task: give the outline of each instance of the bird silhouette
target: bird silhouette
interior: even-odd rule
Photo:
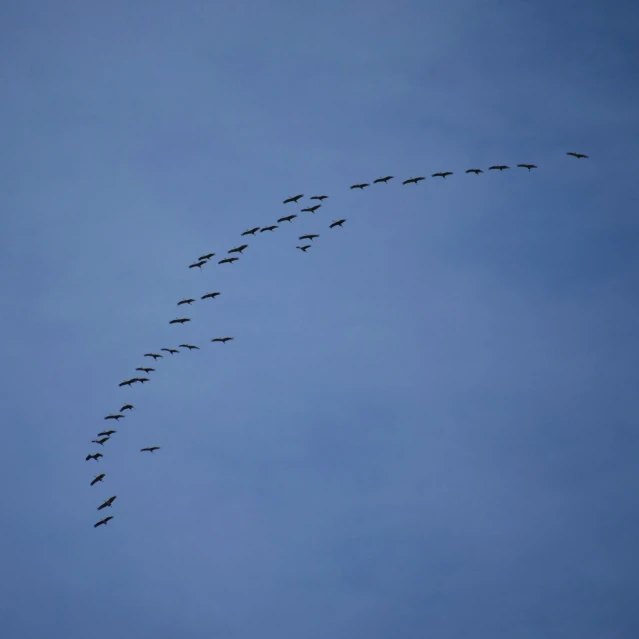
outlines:
[[[245,249],[248,248],[248,244],[244,244],[239,246],[238,246],[228,251],[229,254],[238,253],[242,254]],[[260,230],[258,226],[256,230]]]
[[[467,170],[466,169],[466,173],[473,173],[477,175],[478,174],[483,173],[482,169],[472,168]]]
[[[371,185],[367,183],[357,183],[359,184],[354,184],[350,186],[350,188],[351,190],[358,189],[362,190],[367,187]]]
[[[234,339],[233,337],[223,337],[221,338],[214,338],[210,341],[215,342],[220,342],[225,344],[225,343]]]
[[[107,525],[110,520],[113,519],[113,516],[107,516],[107,517],[99,521],[95,524],[94,523],[94,528],[96,528],[102,525]]]
[[[301,209],[301,212],[308,212],[315,213],[321,206],[321,204],[318,204],[311,207],[307,207],[303,209]]]
[[[144,452],[147,451],[152,453],[156,450],[160,449],[160,447],[158,446],[153,446],[151,447],[147,447],[140,449],[140,452]]]
[[[176,319],[170,321],[169,324],[183,324],[191,321],[191,319],[189,318],[174,318]]]
[[[280,228],[276,225],[270,225],[272,226],[263,227],[260,231],[260,233],[268,231],[272,231],[271,232],[278,228]]]
[[[125,410],[133,410],[134,408],[135,407],[131,404],[126,404],[121,407],[120,412],[121,413]]]
[[[179,347],[182,348],[186,348],[190,350],[194,350],[195,349],[199,350],[199,347],[197,346],[192,345],[188,344],[180,344]]]
[[[338,227],[342,227],[344,222],[347,220],[345,219],[341,219],[336,221],[335,221],[329,225],[330,230],[331,229],[340,226]]]
[[[101,473],[101,474],[95,476],[95,478],[91,481],[90,485],[92,486],[99,482],[100,482],[104,479],[105,475],[105,473]]]
[[[214,299],[222,293],[219,292],[213,292],[206,294],[201,297],[202,300],[207,299]]]
[[[537,166],[533,164],[518,164],[517,167],[523,168],[527,168],[529,172],[532,168],[537,168]]]
[[[306,235],[301,236],[297,239],[302,240],[309,240],[313,241],[315,237],[316,238],[320,237],[319,236],[318,234],[308,234]]]
[[[256,232],[260,230],[260,227],[254,227],[254,228],[244,231],[240,236],[255,235]]]
[[[152,353],[147,353],[143,355],[145,356],[143,357],[152,357],[155,361],[156,359],[164,357],[160,354]]]
[[[208,253],[208,254],[200,256],[198,259],[198,261],[207,261],[214,256],[215,256],[215,253]]]
[[[297,217],[297,214],[293,214],[278,219],[277,222],[280,223],[284,222],[285,221],[291,222],[293,219]]]
[[[88,461],[92,459],[96,461],[99,461],[99,458],[104,456],[102,455],[104,454],[97,452],[99,453],[90,454],[84,459],[87,461]]]
[[[161,348],[160,350],[170,353],[172,355],[180,352],[178,351],[180,350],[169,348]]]
[[[291,203],[297,203],[303,196],[303,194],[298,194],[298,195],[288,198],[283,201],[284,204]]]
[[[219,261],[218,263],[221,264],[227,263],[231,264],[236,261],[240,259],[236,257],[232,257],[230,258],[225,258]]]
[[[494,165],[489,167],[489,170],[497,170],[502,171],[506,169],[509,169],[510,167],[506,165]]]
[[[121,387],[126,386],[130,386],[134,383],[134,379],[130,379],[122,382],[117,386]]]
[[[116,433],[117,431],[113,429],[108,430],[104,431],[98,433],[98,437],[110,437],[111,435]]]
[[[373,181],[373,184],[383,183],[387,184],[389,180],[393,179],[394,176],[389,176],[391,175],[379,178]]]
[[[97,510],[101,510],[107,507],[110,507],[117,497],[115,495],[109,498],[98,507]]]
[[[147,374],[151,373],[149,372],[154,372],[155,370],[154,368],[144,367],[139,367],[134,370],[144,372]]]
[[[92,440],[92,443],[96,443],[100,445],[105,445],[103,444],[111,438],[109,437],[104,437],[98,440]]]
[[[408,179],[403,181],[402,184],[405,185],[413,183],[416,184],[421,181],[425,179],[425,177],[421,176],[422,177],[410,178]]]
[[[567,155],[572,156],[578,159],[585,159],[589,157],[590,156],[581,153],[571,152],[567,152]]]
[[[206,260],[201,260],[199,261],[189,265],[189,268],[193,268],[197,267],[201,269],[201,268],[206,262]]]
[[[326,195],[321,195],[319,196],[312,196],[311,195],[310,200],[324,201],[323,200],[328,198],[328,196]]]
[[[177,303],[178,306],[186,304],[190,305],[197,300],[194,299],[192,298],[186,298]]]
[[[302,246],[297,246],[296,248],[302,251],[302,252],[306,252],[311,246],[312,245],[306,245]]]
[[[445,172],[440,172],[432,174],[432,177],[441,177],[445,179],[448,175],[452,175],[453,173],[454,172],[447,171]]]
[[[110,414],[103,419],[108,420],[113,419],[117,421],[122,418],[125,418],[125,415],[119,414]]]

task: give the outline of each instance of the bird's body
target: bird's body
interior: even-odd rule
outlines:
[[[532,168],[537,168],[537,166],[533,164],[518,164],[517,167],[523,168],[527,168],[529,172]]]
[[[276,221],[279,223],[281,223],[285,221],[291,222],[293,219],[297,217],[297,214],[293,214],[281,218]]]
[[[176,319],[170,321],[169,324],[183,324],[191,321],[191,319],[189,318],[174,318]]]
[[[509,166],[505,165],[494,165],[489,167],[489,170],[497,170],[502,171],[510,168]]]
[[[466,170],[466,173],[473,173],[477,175],[484,172],[481,169],[473,168]]]
[[[255,235],[256,232],[260,230],[260,227],[254,227],[254,228],[244,231],[240,236]]]
[[[567,152],[567,155],[572,156],[578,159],[585,159],[589,157],[590,156],[581,153],[571,152]]]
[[[245,244],[238,246],[228,251],[229,254],[235,253],[239,253],[242,254],[245,249],[248,248],[248,244]],[[259,227],[257,227],[257,230],[259,230]]]
[[[319,235],[317,234],[309,234],[301,236],[297,239],[302,240],[308,240],[313,241],[314,239],[319,237]]]
[[[131,404],[126,404],[121,407],[120,412],[121,413],[125,410],[133,410],[134,408],[135,407]]]
[[[178,306],[186,304],[191,305],[194,301],[195,303],[195,299],[190,298],[186,298],[177,303]]]
[[[448,175],[452,175],[453,173],[454,172],[446,171],[444,172],[439,172],[432,174],[432,177],[441,177],[445,179]]]
[[[291,197],[288,198],[283,201],[284,204],[291,203],[297,203],[303,196],[303,194],[298,194],[298,195]]]
[[[96,461],[99,461],[99,458],[104,456],[103,455],[102,453],[93,453],[95,454],[90,454],[84,459],[87,461],[88,461],[92,459]]]
[[[203,300],[206,299],[214,299],[222,293],[218,292],[213,292],[211,293],[206,294],[200,298]]]
[[[107,517],[99,521],[95,524],[94,523],[94,528],[96,528],[102,525],[107,525],[110,520],[113,519],[113,516],[107,516]]]
[[[342,220],[335,221],[329,225],[329,228],[340,227],[342,227],[344,222],[347,220],[345,219],[340,219]]]
[[[321,204],[318,204],[311,207],[307,207],[301,210],[301,212],[310,212],[314,214],[321,206]]]
[[[187,344],[180,344],[179,347],[182,348],[186,348],[190,350],[197,349],[199,350],[199,347],[193,345]]]
[[[310,200],[324,201],[323,200],[328,198],[328,196],[326,195],[321,195],[319,196],[312,196],[311,195]]]
[[[368,183],[357,183],[359,184],[354,184],[350,186],[350,188],[351,190],[358,189],[362,190],[371,185]]]
[[[105,473],[103,473],[96,476],[95,477],[91,482],[90,485],[92,486],[99,482],[100,482],[104,479],[105,475]]]
[[[312,245],[306,245],[302,246],[297,246],[296,248],[302,251],[302,252],[306,252],[311,246]]]
[[[383,183],[387,184],[389,180],[393,179],[394,176],[389,176],[391,175],[383,177],[377,179],[373,181],[373,184]]]
[[[272,225],[270,226],[269,226],[261,228],[260,232],[262,233],[267,231],[271,231],[271,232],[278,228],[280,228],[276,225]]]
[[[236,261],[240,259],[236,257],[231,257],[229,258],[225,258],[219,261],[218,263],[220,264],[229,263],[231,264]]]
[[[144,354],[144,357],[151,357],[155,360],[154,361],[158,359],[164,357],[160,354],[152,353],[148,353]]]
[[[214,338],[210,341],[215,342],[220,342],[225,344],[225,343],[234,339],[233,337],[223,337],[221,338]]]
[[[416,184],[421,181],[425,179],[425,177],[421,176],[420,177],[412,178],[407,179],[402,182],[403,185],[411,184],[412,183]]]
[[[190,265],[189,264],[189,268],[193,268],[197,267],[201,269],[201,267],[205,264],[207,260],[200,260]]]
[[[147,447],[140,449],[140,452],[145,452],[147,451],[152,453],[156,450],[160,449],[160,447],[158,446],[153,446],[151,447]]]

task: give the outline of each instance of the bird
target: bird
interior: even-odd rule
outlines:
[[[215,253],[208,253],[208,254],[200,256],[198,259],[200,261],[206,261],[215,256]]]
[[[149,378],[134,378],[134,379],[130,381],[135,382],[139,382],[143,384],[146,382],[150,381]]]
[[[394,176],[389,176],[391,175],[379,178],[373,181],[373,184],[382,183],[388,183],[389,180],[393,179]]]
[[[276,221],[279,223],[281,223],[285,221],[291,222],[293,219],[297,217],[297,214],[293,214],[281,218]]]
[[[213,299],[220,295],[222,293],[218,292],[212,292],[207,294],[206,294],[201,297],[202,300],[207,299]]]
[[[405,180],[401,183],[404,185],[412,183],[416,184],[420,181],[424,180],[426,178],[422,176],[423,177],[412,178]]]
[[[96,460],[94,461],[99,461],[99,458],[104,456],[102,455],[104,454],[97,452],[99,453],[91,454],[87,455],[86,459],[84,460],[88,461],[92,459]]]
[[[125,410],[133,410],[134,406],[131,404],[126,404],[121,407],[120,412],[121,413]]]
[[[260,227],[256,227],[245,231],[240,235],[242,236],[251,235],[255,235],[256,232],[260,230]]]
[[[107,517],[99,521],[95,524],[94,523],[94,528],[96,528],[102,525],[107,525],[110,520],[113,519],[113,516],[107,516]]]
[[[301,212],[309,212],[313,213],[321,207],[321,204],[319,204],[311,207],[307,207],[301,210]]]
[[[567,155],[572,156],[578,159],[582,158],[585,159],[589,157],[589,156],[584,154],[573,152],[567,152]]]
[[[147,374],[151,373],[149,372],[154,372],[155,370],[154,368],[144,367],[139,367],[134,370],[139,371],[141,371],[146,373]]]
[[[328,198],[328,196],[326,195],[321,195],[319,196],[312,196],[311,195],[310,200],[324,201],[323,200]]]
[[[312,245],[306,245],[302,246],[297,246],[296,248],[302,251],[302,252],[306,252],[311,246]]]
[[[174,318],[176,319],[170,321],[169,324],[183,324],[191,321],[191,319],[189,318]]]
[[[90,485],[92,486],[99,482],[100,482],[104,479],[105,475],[105,473],[101,473],[101,474],[95,476],[95,478],[91,481]]]
[[[301,194],[298,194],[298,195],[291,197],[288,198],[283,201],[283,204],[292,203],[296,203],[305,195]]]
[[[199,350],[199,347],[193,345],[187,344],[180,344],[179,347],[182,348],[186,348],[190,350],[197,349]]]
[[[121,387],[126,386],[131,386],[134,381],[134,379],[130,379],[122,382],[117,386]]]
[[[525,168],[529,169],[527,170],[529,171],[534,168],[537,168],[537,166],[533,164],[518,164],[517,167]]]
[[[206,260],[201,260],[199,261],[189,265],[189,268],[193,268],[197,267],[201,269],[201,268],[206,262]]]
[[[240,259],[236,257],[231,257],[233,258],[224,258],[224,259],[219,261],[218,263],[221,264],[228,263],[232,264],[235,260],[236,261]]]
[[[335,221],[329,225],[329,229],[330,227],[331,229],[338,226],[342,228],[343,224],[346,220],[347,219],[341,219],[337,221]]]
[[[143,357],[152,357],[155,361],[156,359],[164,357],[160,354],[152,353],[147,353],[143,355],[145,356]]]
[[[506,169],[509,169],[510,167],[506,165],[494,165],[489,167],[489,170],[498,170],[502,171]]]
[[[191,305],[194,301],[195,303],[195,299],[191,298],[186,298],[177,303],[178,306],[186,304]]]
[[[358,184],[354,184],[350,186],[351,191],[352,190],[354,189],[358,189],[362,190],[367,187],[371,185],[367,183],[360,183]]]
[[[215,342],[220,342],[225,344],[225,343],[234,339],[233,337],[223,337],[221,338],[214,338],[210,341]]]
[[[176,353],[179,353],[179,350],[175,349],[167,348],[161,348],[160,350],[170,353],[172,355]]]
[[[301,236],[297,239],[301,240],[305,240],[305,239],[313,241],[313,239],[319,237],[319,235],[317,234],[308,234],[306,235]]]
[[[92,443],[96,443],[100,445],[104,445],[104,443],[111,437],[104,437],[98,440],[92,440]]]
[[[147,451],[152,453],[156,450],[160,449],[160,447],[158,446],[153,446],[151,447],[147,447],[140,449],[140,452],[144,452]]]
[[[453,173],[454,172],[447,171],[445,172],[439,172],[432,174],[432,177],[441,177],[445,179],[448,175],[452,175]]]
[[[98,432],[98,437],[109,437],[118,431],[111,429],[109,430],[100,432],[99,434]]]
[[[229,254],[235,253],[239,253],[242,254],[244,249],[248,248],[248,244],[245,244],[238,246],[228,251]],[[258,226],[256,230],[260,230]]]
[[[106,500],[106,501],[97,508],[97,510],[101,510],[107,507],[111,507],[112,504],[117,497],[117,496],[114,495]]]
[[[114,419],[117,421],[120,419],[125,417],[125,415],[119,414],[110,414],[104,418],[105,420]]]
[[[276,225],[272,225],[270,226],[261,228],[260,232],[263,233],[261,232],[271,231],[271,232],[278,228],[280,228]]]
[[[466,173],[473,173],[477,175],[478,174],[483,173],[482,169],[472,168],[467,170],[466,169]]]

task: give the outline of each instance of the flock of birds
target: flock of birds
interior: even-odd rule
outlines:
[[[273,232],[284,222],[292,223],[299,215],[294,213],[279,218],[276,224],[248,229],[241,233],[241,237],[254,236],[258,233]],[[127,379],[119,383],[119,387],[130,387],[138,383],[143,384],[151,380],[149,376],[156,369],[149,366],[142,366],[135,369],[146,376],[138,376]],[[240,259],[237,255],[241,255],[250,245],[242,244],[227,251],[227,256],[219,260],[218,264],[232,264]],[[107,415],[104,419],[108,421],[113,420],[117,423],[135,408],[132,403],[124,403],[118,412]],[[316,213],[322,206],[328,195],[312,195],[309,201],[318,203],[302,208],[300,212]],[[92,442],[102,447],[118,432],[114,429],[101,430]],[[305,254],[312,246],[312,241],[320,236],[313,233],[298,236],[299,241],[311,241],[295,247]],[[197,260],[189,265],[190,269],[201,268],[212,261],[216,254],[212,252],[200,256]],[[183,343],[177,348],[161,348],[160,352],[166,352],[172,356],[179,353],[180,349],[199,350],[199,346]],[[98,512],[112,507],[118,495],[112,495],[97,507]],[[402,185],[417,184],[426,179],[425,175],[402,180]],[[298,194],[283,200],[283,204],[298,204],[305,194]],[[211,342],[225,344],[235,338],[230,336],[212,337]],[[201,295],[201,300],[215,299],[222,294],[218,290]],[[86,461],[98,461],[104,456],[100,451],[86,455]],[[328,229],[342,228],[347,219],[338,219],[329,224]],[[389,175],[373,180],[372,184],[386,184],[395,177]],[[186,324],[192,320],[187,317],[179,317],[169,321],[169,324]],[[99,473],[89,484],[93,486],[104,481],[107,473]],[[197,301],[192,298],[186,298],[177,303],[177,307],[190,306]],[[154,363],[165,356],[160,353],[148,352],[143,357],[152,358]],[[487,170],[502,172],[511,168],[507,165],[492,165]],[[451,170],[431,174],[433,178],[439,177],[444,179],[454,174]],[[371,186],[371,183],[358,183],[350,186],[351,190],[362,190]],[[114,517],[110,515],[94,523],[95,528],[105,525]],[[140,452],[153,453],[161,448],[155,445],[141,448]],[[588,155],[568,151],[567,155],[579,159],[587,159]],[[516,166],[530,171],[538,167],[533,164],[521,163]],[[469,168],[464,173],[478,175],[484,173],[483,169]]]

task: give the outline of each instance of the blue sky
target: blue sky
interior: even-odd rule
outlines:
[[[637,181],[639,148],[637,10],[631,3],[486,1],[414,2],[61,2],[3,2],[0,6],[0,120],[0,258],[3,347],[0,465],[4,488],[0,542],[0,632],[10,639],[110,637],[197,638],[301,637],[579,639],[638,637],[637,587],[639,518],[637,453],[638,256]],[[253,240],[239,262],[194,272],[186,266],[203,252],[222,254],[241,242],[240,232],[298,210],[283,198],[321,192],[330,196],[319,211]],[[117,388],[144,361],[143,353],[187,341],[202,349],[163,358],[145,387]],[[106,415],[130,400],[135,405],[96,463],[83,460]],[[189,308],[190,325],[170,326],[178,300],[214,290],[223,295]],[[465,168],[532,161],[539,169],[465,175]],[[99,502],[117,494],[109,526],[94,530]],[[451,178],[402,187],[402,178],[454,170]],[[356,193],[347,186],[388,174],[396,180]],[[294,249],[302,233],[321,234],[307,255]],[[95,472],[107,472],[104,484],[88,487]],[[571,149],[591,156],[580,162],[564,155]],[[209,343],[220,334],[236,337],[227,345]],[[327,229],[332,220],[345,217],[344,229]],[[153,456],[138,452],[147,445],[162,446]]]

